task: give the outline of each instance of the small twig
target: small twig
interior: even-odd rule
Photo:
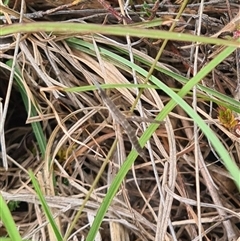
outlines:
[[[131,125],[129,123],[126,118],[119,110],[116,106],[111,100],[111,99],[107,97],[106,93],[104,91],[100,86],[97,82],[97,85],[95,82],[96,87],[98,88],[99,94],[107,107],[108,107],[110,112],[111,112],[114,119],[122,126],[126,133],[133,146],[139,154],[143,159],[146,159],[143,148],[141,147],[135,134],[135,132]]]
[[[237,27],[240,23],[240,11],[230,22],[219,31],[215,34],[210,37],[216,37],[216,38],[221,34],[225,32],[233,32]]]
[[[153,20],[156,16],[156,14],[160,5],[160,1],[158,0],[154,3],[154,5],[150,11],[151,11],[151,16],[147,19],[149,20]]]
[[[124,20],[128,23],[132,23],[132,20],[124,16],[118,12],[108,3],[104,0],[97,0],[104,8],[106,10],[112,14],[119,22],[122,22]],[[54,8],[53,8],[41,13],[43,15],[41,16],[48,15],[52,14],[61,10],[67,9],[78,5],[81,4],[82,0],[74,0],[73,2],[66,4],[58,6]]]

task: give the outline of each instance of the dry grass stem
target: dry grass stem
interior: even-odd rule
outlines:
[[[22,237],[33,240],[55,240],[53,232],[44,214],[27,172],[31,168],[38,179],[47,202],[63,235],[66,231],[87,195],[106,158],[111,156],[106,168],[102,172],[98,182],[85,205],[72,233],[71,240],[81,240],[87,236],[91,224],[113,180],[133,147],[141,154],[127,174],[106,215],[98,234],[99,240],[150,240],[154,241],[171,240],[236,240],[240,235],[240,197],[235,184],[209,142],[182,107],[177,106],[162,123],[151,137],[141,152],[136,142],[151,123],[146,120],[153,120],[170,100],[169,96],[160,89],[149,88],[142,91],[137,88],[118,87],[99,91],[92,88],[107,84],[143,84],[146,78],[137,71],[138,66],[148,72],[164,40],[141,39],[129,36],[121,37],[96,34],[76,35],[71,34],[61,35],[53,33],[38,32],[31,34],[18,34],[0,38],[0,72],[1,76],[0,93],[0,116],[1,192],[5,200],[12,201],[20,206],[11,211]],[[39,21],[98,23],[100,29],[102,24],[120,24],[129,18],[135,23],[157,17],[162,17],[166,24],[154,28],[168,31],[172,27],[174,32],[196,34],[212,37],[227,38],[239,25],[239,0],[202,1],[202,12],[200,12],[200,0],[193,1],[186,6],[178,21],[173,21],[178,13],[182,1],[167,1],[159,2],[138,0],[127,6],[122,1],[108,0],[112,7],[120,7],[119,15],[112,16],[116,12],[104,10],[101,4],[86,3],[73,8],[52,11],[53,1],[38,1],[26,0],[25,10],[20,8],[22,1],[10,1],[9,8],[1,5],[1,25]],[[181,83],[163,72],[164,70],[190,78],[206,65],[222,51],[222,46],[201,45],[197,46],[181,41],[169,41],[166,44],[156,65],[161,71],[154,69],[153,75],[177,92],[182,87]],[[196,89],[184,98],[187,103],[195,105],[195,110],[211,128],[227,149],[233,161],[240,165],[240,139],[232,131],[221,124],[218,118],[218,106],[206,92]],[[239,101],[239,50],[227,58],[202,80],[201,84]],[[46,142],[45,152],[41,154],[41,149],[31,125],[39,124]],[[6,236],[6,230],[1,225],[0,230],[1,237]],[[84,91],[65,89],[65,88],[85,87]],[[145,123],[140,123],[129,116],[139,117]],[[121,128],[126,121],[129,128]],[[117,113],[121,113],[121,118],[116,120]],[[137,105],[132,109],[139,94]],[[129,129],[134,138],[129,138]],[[136,63],[136,69],[131,68]]]

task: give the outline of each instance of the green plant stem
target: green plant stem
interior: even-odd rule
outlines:
[[[205,76],[221,62],[229,55],[234,51],[235,51],[235,47],[227,47],[215,58],[207,65],[200,70],[177,94],[175,93],[168,87],[153,76],[151,76],[150,80],[161,89],[171,97],[172,99],[163,109],[156,118],[156,120],[162,121],[172,110],[178,103],[194,120],[199,126],[203,132],[210,141],[217,152],[224,162],[226,167],[229,171],[235,181],[237,187],[240,191],[240,185],[239,181],[240,171],[236,164],[232,161],[227,151],[219,140],[209,127],[205,123],[201,118],[182,98]],[[94,239],[103,219],[111,203],[128,171],[131,167],[135,160],[138,154],[135,150],[132,150],[123,164],[120,170],[113,181],[98,211],[98,212],[86,239],[86,241],[90,241],[94,240]],[[147,129],[141,137],[139,141],[142,146],[149,140],[154,132],[155,132],[159,125],[152,123]]]
[[[6,228],[7,232],[9,236],[12,241],[22,241],[22,239],[18,231],[15,223],[7,205],[4,199],[3,198],[1,192],[0,194],[0,219],[1,219],[3,223]]]
[[[92,193],[100,179],[106,167],[109,162],[111,156],[116,147],[117,143],[117,139],[115,139],[114,143],[113,143],[111,148],[98,173],[92,184],[90,189],[89,190],[82,204],[72,222],[63,239],[63,241],[67,241],[67,240],[75,226],[80,217],[83,210]]]
[[[101,25],[101,27],[97,24],[66,23],[62,22],[61,23],[51,22],[35,22],[31,23],[14,24],[0,27],[0,36],[4,36],[19,32],[26,33],[47,32],[51,32],[57,34],[71,34],[75,33],[84,34],[98,33],[111,35],[124,36],[128,35],[131,36],[142,37],[156,39],[169,39],[179,41],[179,40],[189,42],[197,42],[211,44],[222,45],[236,47],[240,47],[240,45],[237,41],[231,40],[224,40],[217,38],[212,38],[200,36],[196,36],[188,34],[171,32],[159,30],[136,28],[125,26],[117,26]],[[0,6],[0,12],[2,7]]]
[[[157,64],[168,41],[168,39],[164,39],[164,40],[156,56],[144,81],[143,84],[147,84],[149,80],[149,79],[153,72],[156,67]],[[140,89],[140,90],[130,110],[130,112],[133,112],[136,107],[137,104],[144,90],[145,89]],[[178,20],[181,16],[182,13],[188,2],[188,0],[184,0],[178,13],[175,19],[176,20]],[[176,25],[176,21],[174,22],[173,22],[168,32],[172,32],[174,29]]]

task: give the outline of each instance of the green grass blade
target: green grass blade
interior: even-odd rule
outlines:
[[[35,190],[39,198],[43,208],[43,210],[50,224],[55,235],[57,240],[60,241],[64,240],[57,226],[53,216],[52,215],[51,211],[48,206],[43,194],[42,193],[38,183],[32,171],[29,171],[29,175],[31,179]]]
[[[102,25],[99,28],[99,24],[89,24],[73,23],[69,23],[63,22],[60,24],[56,22],[35,22],[31,23],[24,23],[8,25],[0,28],[0,36],[10,35],[10,34],[22,32],[23,33],[32,33],[44,31],[44,32],[48,32],[68,34],[79,33],[83,34],[85,33],[90,34],[92,33],[111,34],[119,36],[125,36],[127,35],[132,36],[149,38],[154,39],[169,39],[178,41],[181,40],[181,41],[194,42],[194,41],[203,43],[221,45],[237,47],[240,47],[240,45],[237,41],[233,40],[224,40],[217,38],[212,38],[201,36],[197,36],[188,34],[180,33],[159,30],[136,28],[138,27],[131,27],[119,25],[115,26],[106,25]],[[0,11],[4,7],[0,6]]]
[[[227,47],[224,51],[219,54],[217,58],[213,59],[210,63],[200,70],[197,75],[187,82],[185,86],[180,90],[178,94],[174,92],[167,86],[161,82],[155,77],[151,76],[150,80],[162,90],[172,98],[172,99],[163,109],[158,115],[155,119],[160,121],[164,119],[169,113],[177,104],[181,106],[186,112],[190,117],[192,117],[197,124],[212,144],[212,145],[222,159],[226,167],[232,176],[237,186],[240,191],[240,182],[239,184],[240,171],[236,164],[232,161],[228,153],[228,152],[213,132],[205,123],[201,118],[182,98],[206,75],[221,62],[230,54],[236,49],[232,47]],[[116,176],[105,197],[99,209],[95,219],[90,230],[86,239],[88,241],[94,240],[96,234],[107,211],[122,182],[126,175],[129,170],[133,164],[138,154],[135,150],[132,150]],[[141,137],[139,141],[142,146],[147,142],[158,127],[158,124],[151,124]]]
[[[46,155],[45,154],[46,146],[46,139],[43,132],[41,125],[39,122],[35,122],[31,123],[32,128],[40,149],[42,156]],[[26,111],[28,111],[29,105],[27,94],[24,87],[22,83],[22,78],[20,74],[20,71],[15,68],[15,72],[14,77],[15,80],[22,98],[25,106]],[[34,105],[32,103],[31,106],[31,111],[30,113],[31,117],[38,115]],[[12,60],[8,60],[6,64],[11,67],[12,67]]]
[[[9,209],[0,192],[0,218],[2,221],[6,229],[9,236],[12,241],[22,241],[22,239],[18,231],[15,223],[13,219]]]
[[[203,92],[205,92],[209,95],[205,97],[219,105],[222,105],[238,113],[240,113],[240,109],[239,102],[236,100],[223,94],[212,89],[204,86],[198,83],[197,85],[196,83],[197,88]],[[140,74],[144,76],[146,72],[142,68],[126,59],[126,58],[120,56],[112,52],[101,47],[99,47],[99,50],[102,55],[102,57],[106,59],[107,58],[110,62],[114,61],[115,64],[121,68],[123,64],[128,67],[133,69]],[[93,44],[84,41],[76,38],[69,38],[67,41],[70,46],[75,48],[88,54],[96,56],[95,55],[94,48]],[[158,70],[163,73],[173,78],[183,84],[189,83],[189,79],[165,69],[156,66],[156,70]],[[135,55],[135,59],[140,62],[149,66],[150,66],[151,63],[147,62],[146,60],[139,56]],[[224,55],[228,53],[230,49],[228,49],[222,54]],[[217,98],[217,100],[213,98],[209,98],[209,96],[211,96]],[[81,88],[86,88],[87,91],[89,87],[86,86]],[[117,63],[121,63],[121,66],[117,64]],[[94,85],[92,88],[95,89]],[[78,88],[80,87],[75,87]]]

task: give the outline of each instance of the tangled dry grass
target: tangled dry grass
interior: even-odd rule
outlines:
[[[33,240],[54,240],[31,184],[27,171],[31,168],[36,175],[48,204],[54,214],[61,231],[65,233],[78,208],[82,203],[109,152],[112,153],[109,164],[103,172],[99,181],[88,201],[81,217],[76,224],[71,240],[80,240],[88,234],[89,227],[116,173],[132,147],[127,135],[114,120],[102,100],[97,91],[63,92],[61,88],[93,85],[92,78],[103,84],[126,84],[134,82],[143,83],[144,79],[118,61],[114,61],[104,52],[99,57],[94,46],[98,45],[99,51],[109,51],[129,60],[129,42],[123,37],[97,35],[61,35],[38,32],[31,34],[23,34],[19,40],[9,36],[3,39],[1,50],[1,74],[0,97],[5,100],[10,77],[9,61],[13,61],[15,48],[20,47],[16,57],[19,74],[22,79],[22,86],[28,99],[24,103],[19,84],[13,83],[7,118],[5,124],[5,139],[8,157],[8,170],[1,169],[1,191],[6,200],[19,202],[19,207],[13,209],[12,214],[18,226],[22,237]],[[138,157],[125,179],[107,214],[99,232],[99,240],[131,240],[197,240],[199,230],[203,231],[203,240],[237,240],[240,235],[240,195],[233,181],[206,138],[200,133],[197,141],[199,147],[198,160],[204,160],[205,166],[199,165],[201,174],[199,178],[200,190],[196,191],[196,158],[193,122],[180,107],[176,107],[157,130],[151,140],[151,151],[153,155],[146,160]],[[83,8],[67,9],[48,15],[41,16],[35,13],[54,7],[48,2],[27,0],[23,22],[34,21],[55,21],[90,22],[102,24],[117,24],[116,19],[97,4],[85,4]],[[239,101],[240,97],[239,49],[203,79],[203,84]],[[202,35],[210,36],[220,31],[239,13],[239,0],[205,1],[201,30]],[[193,57],[187,42],[179,41],[169,41],[159,61],[159,66],[169,69],[178,74],[189,77],[194,74]],[[232,159],[239,165],[240,161],[240,153],[239,140],[228,135],[217,121],[217,105],[202,97],[198,99],[198,111],[229,150]],[[180,5],[173,1],[163,1],[154,12],[143,10],[144,3],[140,0],[135,2],[129,14],[134,22],[143,18],[147,19],[155,15],[169,20],[175,17]],[[152,120],[170,98],[162,91],[150,89],[143,93],[140,105],[134,110],[134,114],[145,113]],[[188,4],[174,30],[180,32],[195,34],[199,13],[200,1],[196,0]],[[133,53],[148,61],[153,62],[162,42],[148,39],[129,38]],[[119,109],[128,116],[138,93],[135,89],[116,88],[106,93]],[[198,61],[198,70],[215,56],[220,46],[200,46]],[[43,157],[30,123],[40,123],[46,140],[46,149]],[[18,19],[20,0],[9,4],[14,13],[7,12],[1,16],[1,24],[10,24]],[[177,89],[181,87],[174,79],[155,70],[154,75],[169,86]],[[134,120],[132,124],[137,136],[141,136],[144,126]],[[115,139],[119,140],[115,150],[110,149]],[[201,201],[201,213],[198,212],[196,199]],[[137,64],[148,70],[148,66],[139,60]],[[156,28],[169,30],[169,23]],[[193,99],[189,94],[185,101],[191,104]],[[54,184],[49,178],[48,171],[54,175]],[[75,43],[76,39],[83,42],[81,47]],[[7,234],[2,226],[1,236]],[[230,32],[221,33],[222,39]]]

